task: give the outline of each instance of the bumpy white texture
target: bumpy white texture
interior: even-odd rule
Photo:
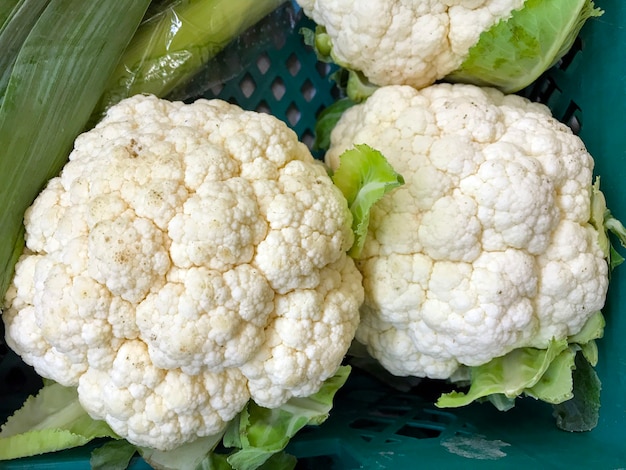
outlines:
[[[496,90],[465,85],[439,84],[418,91],[407,86],[380,87],[365,103],[347,110],[332,133],[327,163],[336,168],[339,155],[351,145],[364,143],[380,150],[407,183],[384,197],[372,210],[370,225],[361,260],[357,264],[363,275],[366,295],[356,339],[368,346],[369,352],[394,374],[448,378],[462,365],[477,366],[524,345],[544,348],[552,337],[561,338],[577,333],[592,314],[604,306],[609,272],[594,229],[589,223],[593,160],[580,139],[569,128],[552,117],[547,107],[514,95],[506,96]]]
[[[8,344],[43,376],[68,386],[77,386],[81,403],[94,418],[107,420],[115,432],[136,444],[165,450],[221,430],[251,398],[264,407],[278,407],[293,396],[309,396],[336,372],[354,336],[363,299],[361,276],[346,251],[352,245],[351,216],[345,200],[322,166],[284,123],[269,115],[244,111],[225,102],[200,100],[190,105],[139,95],[115,105],[96,128],[79,136],[64,171],[48,184],[25,215],[27,249],[18,263],[12,285],[7,294],[4,314]]]
[[[297,0],[305,14],[327,30],[333,49],[333,56],[336,62],[351,69],[360,71],[373,83],[380,86],[389,85],[409,85],[419,88],[429,85],[458,69],[468,55],[470,48],[478,42],[481,33],[500,21],[510,18],[512,12],[523,7],[524,0]]]

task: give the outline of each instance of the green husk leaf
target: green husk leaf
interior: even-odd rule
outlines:
[[[164,97],[177,87],[186,83],[201,70],[203,66],[237,36],[277,8],[287,0],[181,0],[167,4],[165,8],[142,23],[136,33],[108,82],[106,91],[100,101],[93,120],[97,120],[108,108],[122,99],[138,93],[149,93]]]
[[[615,249],[613,245],[611,245],[610,248],[609,255],[608,260],[609,258],[609,266],[611,271],[624,262],[625,258]]]
[[[70,387],[64,387],[56,383],[52,383],[44,386],[37,394],[28,398],[20,409],[15,412],[2,427],[0,433],[0,460],[6,460],[46,453],[83,445],[98,437],[109,437],[118,438],[105,422],[93,420],[84,410],[79,402],[76,388]]]
[[[599,311],[590,317],[580,332],[569,337],[570,349],[575,355],[572,376],[572,396],[567,400],[553,402],[553,411],[557,427],[563,430],[574,432],[581,432],[588,431],[596,427],[599,417],[601,382],[594,368],[598,361],[598,352],[596,340],[603,336],[605,324],[604,315]]]
[[[600,402],[601,383],[592,365],[588,362],[583,354],[577,354],[575,361],[575,369],[573,372],[573,398],[553,406],[553,413],[556,420],[556,424],[559,429],[572,432],[583,432],[592,430],[597,426],[599,418]]]
[[[91,470],[126,470],[133,457],[137,452],[136,447],[125,440],[122,439],[110,441],[97,448],[92,451],[90,459],[90,464]]]
[[[4,27],[6,22],[10,19],[15,12],[25,0],[3,0],[0,4],[0,31]]]
[[[569,347],[556,356],[550,364],[548,368],[541,376],[535,385],[527,387],[523,390],[524,394],[530,396],[547,403],[556,404],[561,403],[573,397],[573,377],[572,372],[574,368],[574,362],[576,354],[576,348]]]
[[[610,257],[610,242],[607,231],[604,226],[604,220],[607,209],[605,197],[600,188],[600,178],[597,176],[592,187],[591,198],[590,224],[594,226],[598,234],[598,242],[601,249],[607,259]]]
[[[592,186],[590,224],[596,229],[598,236],[598,242],[609,264],[610,272],[622,263],[624,259],[611,242],[611,234],[617,238],[622,247],[626,247],[626,229],[622,223],[612,215],[611,211],[607,207],[606,199],[600,188],[600,177],[597,176]]]
[[[394,170],[382,153],[364,144],[357,144],[352,148],[345,151],[339,158],[339,166],[332,176],[333,182],[342,192],[347,201],[353,217],[352,228],[356,238],[348,253],[355,259],[359,257],[366,239],[368,228],[371,208],[386,194],[392,190],[404,184],[404,178]]]
[[[292,470],[296,467],[297,461],[296,457],[284,452],[279,452],[272,455],[262,464],[256,470]],[[233,470],[233,468],[228,461],[228,455],[217,453],[211,454],[205,459],[197,470]]]
[[[593,341],[594,340],[602,338],[606,321],[601,311],[598,311],[589,317],[582,329],[577,333],[568,337],[568,343],[583,345]]]
[[[580,412],[588,425],[596,426],[599,403],[599,392],[593,387],[599,387],[599,381],[593,369],[599,358],[595,341],[603,336],[605,321],[602,314],[599,310],[589,317],[582,329],[576,334],[561,340],[552,340],[547,349],[520,348],[480,366],[469,368],[470,379],[467,393],[456,391],[442,395],[436,405],[442,407],[455,407],[464,406],[474,401],[490,401],[499,411],[505,411],[513,407],[517,398],[525,395],[554,405],[556,417],[564,422],[563,426],[582,431],[585,426],[576,424],[580,418],[574,415]],[[579,361],[584,361],[583,365],[579,367]]]
[[[309,397],[303,398],[291,398],[287,403],[276,409],[270,409],[258,406],[252,400],[224,436],[224,446],[237,448],[228,458],[228,462],[236,470],[254,470],[258,468],[275,468],[268,459],[284,450],[291,438],[305,426],[310,425],[319,425],[326,420],[332,407],[335,394],[345,383],[350,373],[350,366],[341,366],[335,375],[326,381],[318,392]],[[284,466],[279,468],[294,468],[288,466],[292,460],[287,457],[273,457]]]
[[[1,104],[16,58],[21,47],[37,20],[49,2],[49,0],[3,0],[0,7],[0,51],[3,51],[0,55],[0,104]]]
[[[0,110],[0,140],[4,145],[0,165],[0,200],[4,204],[0,217],[0,295],[3,298],[13,273],[15,262],[23,247],[23,215],[47,181],[58,173],[66,161],[76,136],[82,131],[104,89],[106,81],[141,20],[150,0],[91,2],[80,0],[51,0],[26,38],[16,59]]]
[[[580,351],[583,356],[589,364],[593,367],[597,365],[599,358],[598,347],[596,341],[592,340],[584,344],[579,345],[580,347]]]
[[[345,91],[348,97],[353,101],[357,103],[363,102],[377,90],[379,86],[372,84],[365,76],[362,72],[348,69],[343,69],[347,71],[347,79]]]
[[[507,397],[506,395],[499,393],[495,393],[485,397],[487,401],[491,403],[497,410],[502,411],[507,411],[511,409],[515,406],[515,402],[517,397]]]
[[[472,83],[477,85],[497,87],[506,93],[519,91],[532,83],[544,72],[558,61],[571,47],[580,30],[588,19],[602,15],[603,11],[596,8],[592,0],[526,0],[522,8],[513,12],[509,19],[498,23],[481,34],[479,41],[470,49],[469,54],[459,69],[446,77],[447,81]]]
[[[540,349],[527,347],[516,349],[503,356],[495,358],[485,364],[470,368],[471,384],[467,393],[456,391],[444,394],[436,401],[436,406],[444,408],[465,406],[474,401],[486,398],[494,394],[500,394],[505,397],[514,399],[538,384],[555,359],[569,347],[566,339],[561,340],[552,340],[546,349]],[[557,365],[561,367],[567,366],[564,360]],[[552,371],[553,375],[562,376],[556,371]]]
[[[264,464],[259,467],[259,470],[292,470],[296,468],[297,462],[297,458],[294,456],[285,452],[279,452],[270,456],[268,460]]]
[[[329,36],[326,31],[325,27],[316,24],[315,30],[305,27],[300,29],[299,31],[303,38],[304,44],[312,48],[314,51],[318,60],[327,63],[334,63],[334,58],[332,55],[332,43]]]
[[[57,429],[50,430],[38,430],[18,435],[5,439],[0,439],[0,460],[10,460],[63,450],[70,448],[79,447],[88,443],[91,439],[84,437],[79,434],[75,434],[67,430]]]
[[[379,87],[371,83],[362,72],[352,69],[346,64],[339,60],[333,53],[333,47],[331,39],[324,26],[316,25],[315,31],[308,28],[301,28],[300,32],[303,37],[303,42],[314,50],[319,61],[336,65],[339,68],[330,76],[337,84],[342,93],[346,95],[348,99],[356,103],[363,102]]]
[[[146,462],[153,468],[157,470],[195,470],[205,462],[206,464],[210,463],[209,457],[215,448],[221,441],[224,433],[223,432],[210,436],[202,437],[192,442],[183,445],[173,450],[167,451],[160,451],[155,449],[145,448],[138,448],[139,452]]]
[[[232,470],[231,466],[227,460],[227,455],[216,453],[211,453],[205,458],[197,469],[198,470]]]
[[[330,145],[330,135],[333,129],[345,111],[354,105],[356,103],[349,98],[343,98],[336,101],[322,111],[318,116],[315,127],[315,139],[313,145],[313,150],[327,150]]]

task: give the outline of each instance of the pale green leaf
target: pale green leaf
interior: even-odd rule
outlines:
[[[373,206],[386,194],[392,190],[404,184],[404,178],[394,170],[382,153],[364,144],[357,144],[352,148],[345,151],[339,158],[339,166],[332,176],[333,182],[341,191],[348,202],[353,218],[352,228],[356,239],[348,253],[354,258],[359,257],[366,240],[370,217],[370,212]]]
[[[603,12],[595,7],[592,0],[526,0],[522,8],[513,12],[509,19],[501,21],[480,35],[479,42],[471,48],[468,56],[460,68],[446,77],[447,80],[496,87],[507,93],[516,92],[529,85],[554,64],[569,50],[583,25],[590,18],[600,16]]]

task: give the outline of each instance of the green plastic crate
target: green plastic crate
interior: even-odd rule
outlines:
[[[339,392],[330,417],[322,426],[307,428],[293,439],[287,450],[299,458],[298,469],[428,469],[432,468],[525,469],[533,466],[540,469],[626,469],[626,341],[620,336],[626,332],[626,297],[619,292],[626,287],[626,274],[623,266],[614,272],[604,313],[607,320],[606,336],[599,342],[600,360],[597,369],[603,384],[600,421],[596,429],[588,433],[571,434],[556,429],[550,406],[528,399],[519,400],[515,409],[500,413],[487,403],[454,410],[438,409],[432,405],[438,386],[416,388],[418,392],[402,393],[358,372],[353,373],[346,386]],[[626,31],[620,19],[626,19],[626,3],[622,0],[596,0],[595,4],[606,11],[603,17],[590,20],[585,26],[571,53],[524,93],[528,97],[547,103],[557,117],[570,125],[583,139],[596,161],[596,173],[602,176],[602,186],[609,206],[618,218],[626,221],[626,191],[621,191],[621,184],[626,178],[626,132],[621,127],[626,111]],[[305,143],[311,144],[318,112],[337,98],[337,92],[329,75],[333,69],[316,61],[315,54],[303,45],[298,29],[312,24],[305,19],[294,16],[289,36],[272,31],[262,52],[239,66],[241,70],[222,84],[209,83],[202,96],[226,99],[248,109],[271,112],[291,126]],[[0,343],[0,419],[17,408],[25,396],[40,386],[37,377]],[[0,469],[88,469],[89,453],[93,446],[10,462],[0,462]],[[136,470],[150,468],[140,459],[135,459],[130,468]]]

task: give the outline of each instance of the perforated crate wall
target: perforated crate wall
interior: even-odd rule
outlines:
[[[282,21],[286,20],[285,15],[293,15],[294,25],[287,25],[291,31],[289,35],[275,25],[264,28],[269,40],[269,46],[249,60],[240,72],[225,82],[216,83],[203,92],[202,96],[208,98],[219,98],[237,104],[245,109],[270,113],[287,123],[298,135],[301,141],[311,148],[314,138],[314,128],[317,115],[326,107],[335,101],[339,92],[331,76],[335,68],[326,63],[319,62],[314,51],[304,44],[299,32],[301,28],[313,28],[314,24],[300,14],[292,11],[283,14]],[[224,62],[236,60],[228,50],[224,54]],[[228,69],[237,69],[237,64],[229,64]],[[240,51],[242,46],[240,42],[234,46]],[[240,55],[238,60],[246,61],[246,57]],[[254,44],[250,47],[254,50]]]

